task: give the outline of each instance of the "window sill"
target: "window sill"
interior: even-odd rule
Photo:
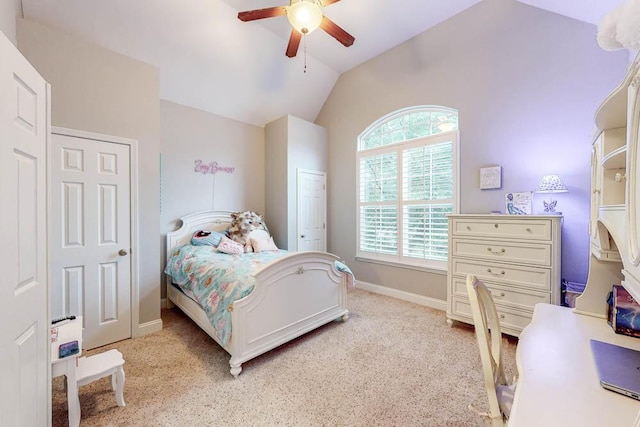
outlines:
[[[396,262],[386,261],[358,256],[355,256],[356,261],[382,265],[399,268],[419,271],[446,276],[447,274],[447,268],[440,268],[432,266],[422,266],[410,264]]]

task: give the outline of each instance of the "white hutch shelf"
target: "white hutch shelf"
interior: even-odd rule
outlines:
[[[590,228],[590,252],[589,275],[584,293],[576,299],[576,312],[604,318],[607,311],[606,297],[613,284],[622,284],[636,300],[640,301],[640,196],[638,166],[640,155],[638,137],[640,125],[640,54],[630,65],[623,81],[603,102],[595,114],[596,128],[592,153],[592,194]]]

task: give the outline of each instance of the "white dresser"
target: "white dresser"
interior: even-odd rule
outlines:
[[[561,225],[563,217],[554,215],[544,216],[488,215],[449,215],[449,247],[447,305],[447,321],[451,326],[455,320],[473,324],[466,288],[466,276],[471,273],[484,282],[491,291],[500,319],[502,332],[516,336],[531,322],[534,305],[540,302],[552,304],[560,304]]]

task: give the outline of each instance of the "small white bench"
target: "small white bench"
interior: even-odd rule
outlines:
[[[111,380],[112,388],[115,392],[117,405],[121,407],[125,406],[123,395],[125,376],[123,368],[125,362],[120,351],[113,349],[108,351],[91,356],[78,358],[78,362],[76,370],[76,381],[78,386],[86,385],[96,380],[111,375]]]

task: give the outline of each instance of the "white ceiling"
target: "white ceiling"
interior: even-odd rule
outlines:
[[[99,45],[157,66],[160,71],[161,98],[241,121],[261,126],[285,114],[291,114],[310,121],[314,121],[340,74],[421,33],[435,25],[476,4],[480,0],[343,0],[324,8],[324,14],[356,38],[354,45],[347,48],[319,29],[306,37],[306,53],[304,39],[295,58],[286,58],[285,53],[291,29],[285,16],[243,23],[237,19],[237,12],[289,4],[285,0],[22,0],[24,18],[38,21],[88,39]],[[518,0],[524,3],[594,24],[623,0]]]

